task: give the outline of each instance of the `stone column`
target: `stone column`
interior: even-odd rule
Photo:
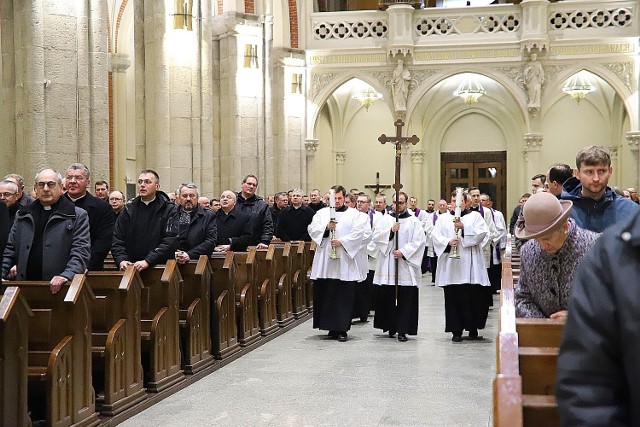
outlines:
[[[335,172],[335,182],[331,185],[335,185],[337,184],[345,186],[343,182],[344,176],[344,166],[346,159],[347,154],[346,150],[338,149],[334,149],[333,152],[335,156],[336,169]]]
[[[541,133],[528,133],[524,135],[524,148],[523,152],[524,158],[526,164],[524,169],[526,174],[522,182],[527,182],[527,190],[531,190],[528,185],[530,178],[541,171],[540,166],[540,151],[542,146],[543,136]]]
[[[628,143],[633,157],[633,164],[635,169],[633,174],[634,180],[633,186],[637,189],[640,184],[640,131],[630,131],[625,134]]]
[[[521,3],[523,17],[521,43],[521,49],[530,52],[534,50],[542,51],[548,48],[549,40],[547,29],[547,21],[549,0],[528,0]]]
[[[306,175],[305,177],[306,185],[310,187],[305,190],[309,191],[312,187],[317,186],[316,179],[316,175],[315,167],[316,159],[315,159],[319,143],[318,139],[305,139],[306,163]]]
[[[122,185],[126,181],[127,177],[126,162],[127,164],[127,115],[129,111],[127,104],[126,72],[129,68],[131,64],[128,54],[120,53],[111,53],[109,57],[110,67],[112,75],[113,127],[113,170],[111,171],[112,183],[112,188],[125,190]]]
[[[412,182],[411,187],[405,189],[410,196],[412,195],[416,197],[420,206],[426,206],[425,195],[423,189],[423,167],[425,154],[425,150],[410,151],[412,162]]]
[[[413,18],[414,8],[408,4],[395,4],[388,7],[387,11],[389,18],[389,29],[387,51],[392,57],[397,54],[408,55],[413,54],[414,47],[413,34]]]

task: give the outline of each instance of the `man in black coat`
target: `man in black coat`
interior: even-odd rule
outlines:
[[[2,180],[0,183],[0,200],[6,204],[8,211],[10,222],[12,224],[15,218],[16,213],[21,206],[18,202],[18,197],[19,193],[18,189],[18,185],[14,182],[10,180]]]
[[[154,170],[146,169],[140,173],[137,183],[138,195],[132,202],[127,204],[116,221],[113,237],[112,253],[116,264],[121,270],[125,270],[127,266],[133,265],[136,270],[141,271],[154,265],[164,263],[173,255],[172,250],[175,237],[167,233],[167,222],[176,207],[165,193],[160,191],[159,176]]]
[[[212,211],[205,209],[198,203],[199,197],[198,186],[193,183],[181,184],[177,191],[177,201],[178,207],[168,221],[167,227],[170,234],[176,235],[175,244],[175,259],[180,264],[184,264],[192,260],[196,260],[202,255],[210,256],[215,247],[217,238],[217,230],[216,219]]]
[[[258,184],[257,176],[252,175],[247,175],[242,182],[242,190],[237,193],[236,202],[239,210],[249,215],[252,221],[253,235],[251,245],[255,245],[259,248],[267,248],[271,241],[274,233],[273,223],[268,203],[255,194]]]
[[[103,263],[111,247],[113,236],[113,231],[115,219],[110,206],[108,202],[97,198],[86,190],[90,184],[90,171],[84,164],[78,163],[73,163],[67,168],[66,175],[66,179],[67,191],[64,196],[78,207],[83,209],[87,212],[89,217],[91,244],[91,256],[88,266],[88,270],[93,271],[98,271],[103,270]]]
[[[21,206],[26,206],[34,201],[33,197],[26,193],[24,193],[24,189],[25,185],[24,179],[21,175],[15,174],[8,174],[2,179],[11,181],[15,183],[18,187],[17,203]]]
[[[312,221],[315,211],[308,206],[303,204],[303,191],[300,189],[294,189],[292,192],[292,205],[283,209],[279,216],[279,218],[276,236],[283,241],[311,241],[308,231],[308,226]]]
[[[9,217],[9,211],[7,205],[2,201],[0,201],[0,254],[4,254],[4,249],[6,244],[11,226],[11,223]]]
[[[231,191],[227,190],[222,193],[220,199],[221,209],[215,213],[217,229],[218,233],[217,238],[217,243],[215,249],[216,252],[236,251],[246,251],[252,240],[252,230],[251,218],[236,207],[236,194]]]

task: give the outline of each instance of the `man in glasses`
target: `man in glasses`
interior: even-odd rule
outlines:
[[[199,197],[198,186],[193,183],[183,183],[177,189],[177,202],[178,207],[168,221],[167,228],[170,234],[177,236],[174,243],[175,260],[180,264],[184,264],[192,260],[197,260],[201,254],[210,256],[216,244],[217,234],[216,218],[209,209],[205,209],[198,203]]]
[[[103,270],[103,263],[111,247],[113,236],[113,231],[115,219],[110,206],[107,202],[98,198],[87,191],[87,189],[91,182],[89,169],[83,163],[74,163],[68,166],[65,177],[67,190],[64,196],[78,207],[83,209],[88,213],[90,226],[91,248],[91,257],[88,266],[89,271],[98,271]]]
[[[109,203],[112,209],[115,218],[117,218],[124,208],[125,204],[124,194],[117,190],[113,190],[109,195]]]
[[[0,181],[0,201],[3,201],[6,205],[8,209],[8,213],[11,225],[15,218],[16,213],[20,206],[18,202],[18,195],[19,193],[18,186],[15,182],[8,180]]]
[[[28,194],[24,193],[24,189],[25,185],[24,179],[21,175],[15,174],[8,174],[2,179],[7,180],[14,182],[18,186],[18,190],[17,201],[19,206],[26,206],[35,200]]]
[[[394,209],[398,216],[397,222],[394,215],[385,215],[383,221],[374,231],[373,240],[380,252],[373,283],[380,286],[375,290],[375,308],[374,327],[388,332],[388,337],[394,337],[398,332],[398,341],[404,342],[408,340],[407,335],[416,335],[418,324],[418,287],[421,283],[421,265],[425,247],[426,239],[421,221],[407,209],[407,194],[401,191],[394,203]]]
[[[168,195],[160,190],[159,178],[158,173],[151,169],[145,169],[140,174],[137,181],[138,196],[130,203],[126,204],[124,209],[118,217],[114,230],[112,252],[116,264],[122,271],[132,264],[137,271],[141,271],[155,265],[165,263],[173,254],[173,237],[167,233],[167,220],[173,213],[177,206],[169,200]]]
[[[2,267],[2,277],[11,280],[49,280],[52,293],[57,293],[63,284],[73,279],[74,274],[85,273],[90,256],[90,231],[88,215],[86,211],[76,206],[62,195],[62,176],[53,169],[43,169],[36,175],[34,188],[37,200],[19,210],[5,249]]]

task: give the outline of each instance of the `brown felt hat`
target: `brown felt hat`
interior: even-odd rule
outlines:
[[[571,212],[572,206],[572,202],[567,200],[559,200],[552,194],[548,192],[539,192],[531,196],[523,206],[521,215],[524,219],[524,221],[519,220],[515,228],[515,236],[520,239],[530,239],[538,237],[552,231],[565,222]]]

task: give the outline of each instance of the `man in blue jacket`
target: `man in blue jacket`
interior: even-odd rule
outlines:
[[[576,156],[576,168],[575,177],[568,180],[564,183],[561,198],[573,201],[573,209],[571,216],[580,227],[597,232],[601,232],[608,227],[623,219],[631,216],[636,213],[638,206],[630,200],[617,195],[607,184],[612,172],[611,159],[609,153],[601,147],[595,146],[590,146],[579,151]]]

